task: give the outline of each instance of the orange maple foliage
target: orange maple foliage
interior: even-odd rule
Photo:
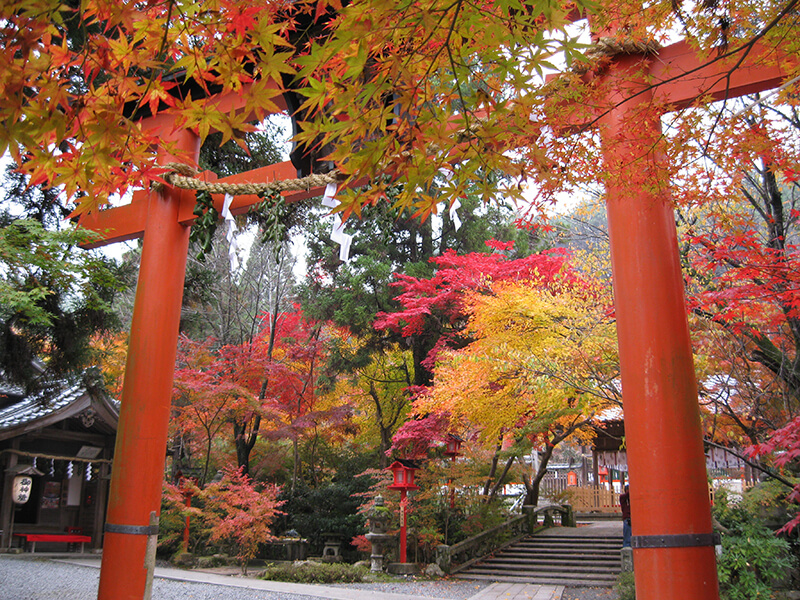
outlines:
[[[487,199],[498,193],[521,199],[523,182],[538,181],[544,203],[574,183],[604,179],[594,136],[561,138],[563,127],[574,125],[576,115],[565,106],[591,107],[595,114],[609,108],[601,75],[605,62],[588,57],[585,37],[569,23],[580,14],[589,15],[596,33],[615,22],[617,40],[664,41],[677,30],[709,61],[726,60],[732,69],[756,41],[796,58],[797,37],[784,35],[796,2],[758,2],[733,0],[721,8],[704,4],[658,3],[645,7],[634,1],[435,0],[431,2],[360,0],[349,3],[327,0],[301,2],[221,0],[200,4],[186,0],[123,2],[88,0],[77,5],[49,0],[13,0],[0,7],[0,56],[5,68],[0,83],[0,149],[9,151],[35,183],[60,186],[86,210],[104,203],[108,195],[160,179],[154,158],[160,131],[139,127],[138,116],[166,113],[176,127],[190,127],[202,137],[217,129],[227,140],[253,128],[251,122],[282,108],[281,95],[289,81],[304,100],[300,140],[319,147],[333,147],[330,157],[350,181],[366,176],[374,181],[369,193],[344,192],[342,211],[359,213],[362,204],[382,200],[389,181],[409,182],[395,202],[424,216],[436,210],[437,199],[428,190],[443,169],[448,175],[443,197],[451,201],[464,193],[468,182],[477,182]],[[240,107],[230,112],[219,111],[209,94],[232,94]],[[509,176],[499,186],[485,175],[494,172]],[[564,76],[546,83],[545,74],[561,69]],[[797,62],[785,61],[789,79],[797,69]]]

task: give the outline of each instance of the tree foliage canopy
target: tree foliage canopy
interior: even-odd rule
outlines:
[[[439,200],[430,191],[442,169],[450,175],[443,194],[451,200],[465,193],[469,184],[480,186],[483,197],[492,198],[499,190],[486,176],[495,172],[509,176],[498,188],[507,197],[522,197],[519,182],[534,179],[544,185],[545,198],[577,181],[601,178],[592,144],[553,136],[565,122],[553,108],[577,101],[585,107],[604,97],[603,85],[581,74],[597,67],[579,30],[569,23],[582,13],[592,20],[594,30],[640,41],[665,42],[677,30],[708,60],[728,60],[731,68],[759,41],[789,57],[797,55],[797,37],[786,34],[796,18],[795,2],[730,1],[722,8],[713,3],[657,2],[642,9],[639,2],[526,0],[398,2],[321,0],[308,2],[224,0],[200,4],[186,0],[117,3],[101,1],[16,0],[2,4],[0,54],[5,66],[0,97],[0,149],[10,151],[34,183],[61,186],[87,210],[104,202],[108,195],[160,178],[153,151],[163,140],[160,130],[140,127],[135,120],[142,115],[170,114],[176,127],[193,129],[203,138],[217,130],[225,141],[253,131],[252,120],[281,109],[284,87],[292,84],[303,99],[301,143],[333,149],[330,157],[351,182],[366,175],[373,183],[368,193],[342,192],[343,211],[359,213],[363,204],[384,198],[390,181],[407,181],[395,203],[424,216],[434,211]],[[240,109],[222,113],[207,97],[215,92],[237,96]],[[544,74],[566,67],[563,77],[545,83]],[[786,61],[789,78],[798,65]]]

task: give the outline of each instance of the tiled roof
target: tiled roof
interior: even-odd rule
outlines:
[[[32,422],[55,413],[68,406],[87,392],[85,388],[81,383],[76,383],[57,394],[46,399],[39,395],[32,396],[4,408],[0,409],[0,430],[16,427]]]

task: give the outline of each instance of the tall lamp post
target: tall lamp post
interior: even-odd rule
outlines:
[[[179,474],[179,488],[183,496],[187,508],[191,508],[191,499],[194,494],[193,486],[196,487],[199,483],[199,479],[196,477],[185,477]],[[185,522],[183,536],[183,552],[188,552],[190,535],[190,516],[188,513],[185,518]]]
[[[420,489],[414,482],[414,471],[420,467],[412,461],[403,459],[397,459],[387,468],[393,472],[393,483],[387,488],[400,491],[400,519],[401,523],[400,534],[400,563],[407,563],[407,491]]]
[[[453,464],[456,462],[456,458],[460,455],[460,449],[463,441],[460,437],[453,434],[448,434],[446,442],[446,449],[444,453],[445,455],[450,457]],[[450,489],[450,506],[451,510],[455,508],[455,500],[452,476],[448,481],[448,486]]]

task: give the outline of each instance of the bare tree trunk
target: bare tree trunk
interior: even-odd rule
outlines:
[[[482,496],[488,496],[491,486],[493,480],[496,474],[499,458],[499,454],[501,450],[502,446],[502,436],[498,442],[492,460],[490,471],[483,489]]]
[[[502,486],[511,467],[516,457],[512,455],[507,461],[501,474],[492,488],[487,498],[487,502],[490,502],[497,494],[497,493]]]
[[[539,497],[541,481],[547,472],[547,466],[554,450],[555,446],[550,444],[546,444],[545,449],[541,458],[538,470],[534,477],[533,477],[529,487],[526,483],[526,496],[524,501],[524,505],[537,506]]]
[[[260,425],[261,415],[255,414],[250,421],[243,421],[233,420],[234,437],[237,457],[237,464],[242,470],[243,474],[249,475],[249,460],[250,454],[256,442]],[[247,428],[248,424],[251,424],[251,429],[248,435]]]
[[[295,492],[298,480],[299,480],[300,460],[299,455],[299,442],[296,436],[292,440],[293,450],[293,467],[291,484],[290,491],[290,497],[294,497]]]

